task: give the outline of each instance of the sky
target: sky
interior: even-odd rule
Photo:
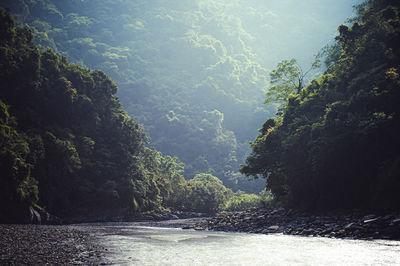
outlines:
[[[356,0],[304,0],[300,1],[292,0],[272,0],[264,2],[265,6],[271,14],[270,23],[265,26],[266,30],[265,34],[260,34],[257,39],[258,42],[265,43],[265,49],[258,52],[268,60],[265,64],[269,67],[273,66],[283,59],[297,58],[301,65],[305,65],[310,64],[313,60],[315,54],[326,45],[333,42],[334,38],[337,34],[337,29],[339,25],[344,24],[347,18],[354,16],[353,5],[362,3],[364,1]]]

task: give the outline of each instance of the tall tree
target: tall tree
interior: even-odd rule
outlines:
[[[308,75],[314,70],[320,68],[320,58],[317,57],[310,67],[305,71],[303,71],[302,67],[298,64],[296,59],[284,60],[280,61],[276,68],[270,72],[270,81],[272,86],[268,90],[266,95],[265,104],[271,104],[276,103],[280,105],[282,110],[286,105],[287,101],[290,96],[300,93],[301,89],[302,89],[308,84],[306,84],[309,79]]]

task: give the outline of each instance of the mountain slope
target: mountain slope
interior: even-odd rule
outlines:
[[[374,209],[398,209],[400,182],[400,161],[398,133],[400,129],[399,93],[400,89],[400,56],[398,43],[400,43],[400,7],[398,1],[389,1],[373,0],[359,6],[359,17],[351,27],[340,25],[338,39],[342,52],[330,70],[299,93],[290,98],[282,116],[278,119],[267,120],[260,134],[252,144],[253,151],[241,171],[247,175],[260,175],[267,179],[267,184],[278,200],[290,206],[309,209],[359,208]]]

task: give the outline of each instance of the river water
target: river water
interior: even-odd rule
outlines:
[[[109,264],[126,265],[400,265],[400,241],[374,240],[375,241],[334,239],[327,238],[290,236],[277,234],[271,235],[217,232],[186,230],[175,228],[166,228],[131,225],[111,226],[109,233],[105,233],[98,236],[100,241],[107,249],[104,260]]]

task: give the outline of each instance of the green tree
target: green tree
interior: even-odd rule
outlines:
[[[279,104],[281,110],[285,107],[290,96],[300,93],[301,89],[303,89],[309,79],[308,76],[310,72],[320,67],[320,59],[318,58],[314,61],[310,68],[305,71],[304,72],[300,65],[296,62],[298,61],[294,58],[289,60],[283,60],[279,62],[276,68],[270,72],[270,82],[272,86],[267,90],[265,102],[267,104],[271,104],[275,103]]]
[[[200,173],[202,174],[197,174],[194,178],[188,181],[188,187],[189,193],[187,199],[186,208],[191,211],[210,213],[214,213],[220,210],[223,205],[227,200],[232,193],[232,191],[224,186],[221,180],[214,176],[210,174]]]

